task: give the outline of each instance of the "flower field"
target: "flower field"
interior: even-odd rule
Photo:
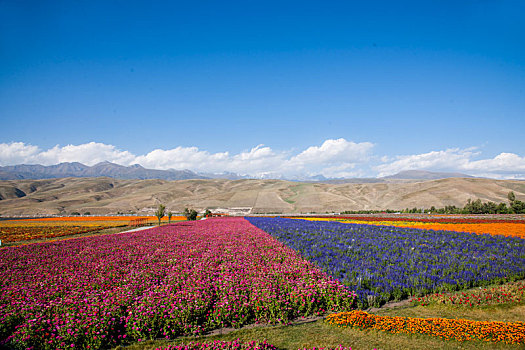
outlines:
[[[525,281],[520,281],[510,284],[506,284],[502,286],[487,288],[481,288],[475,291],[450,293],[441,293],[431,294],[411,299],[410,302],[414,305],[420,305],[424,306],[440,304],[451,305],[458,307],[479,307],[504,304],[513,303],[525,303]]]
[[[273,345],[268,343],[264,340],[260,342],[255,341],[245,342],[238,340],[232,341],[216,341],[199,343],[201,342],[191,342],[187,344],[179,345],[173,345],[166,347],[157,348],[154,350],[278,350],[278,348]],[[304,348],[298,350],[353,350],[349,347],[340,346],[333,348]]]
[[[42,239],[54,238],[67,236],[96,231],[107,228],[128,226],[134,222],[151,223],[157,222],[157,218],[148,216],[140,217],[118,216],[96,216],[88,217],[75,216],[71,217],[59,217],[0,221],[0,240],[5,243]],[[185,217],[172,217],[172,221],[176,221],[185,220]],[[166,217],[163,222],[168,222]]]
[[[216,341],[199,343],[201,342],[191,342],[187,344],[179,345],[173,345],[166,347],[157,348],[154,350],[278,350],[278,348],[264,340],[260,342],[255,341],[245,342],[238,340],[232,341]],[[314,347],[309,349],[305,348],[298,350],[353,350],[349,347],[340,346],[333,348],[318,348]]]
[[[504,342],[510,344],[521,343],[525,343],[525,322],[519,322],[508,323],[504,322],[487,322],[458,319],[428,318],[430,319],[400,317],[378,316],[359,310],[328,315],[325,320],[330,324],[342,327],[352,327],[360,329],[375,329],[392,333],[423,334],[442,338],[447,340],[454,339],[460,341],[464,341],[476,339],[485,341],[498,342]]]
[[[181,345],[175,345],[159,348],[154,349],[156,350],[277,350],[278,348],[270,344],[265,341],[259,342],[254,341],[250,342],[243,342],[239,340],[232,341],[218,341],[199,343],[201,342],[191,342],[187,344]]]
[[[0,239],[4,243],[17,242],[22,241],[53,238],[67,236],[84,233],[96,231],[106,228],[113,227],[111,226],[62,226],[58,225],[54,226],[50,225],[42,226],[29,226],[19,225],[21,226],[0,227]]]
[[[57,217],[39,218],[19,220],[14,220],[10,221],[11,223],[19,221],[25,222],[26,224],[35,223],[37,224],[46,222],[59,223],[66,225],[72,225],[76,223],[81,222],[85,225],[102,223],[113,224],[119,223],[123,224],[127,224],[131,221],[139,219],[145,219],[149,222],[157,222],[157,216],[66,216],[64,217]],[[187,219],[183,216],[172,216],[171,221],[180,221]],[[168,217],[166,216],[161,220],[164,222],[168,222]]]
[[[519,238],[485,234],[479,235],[461,232],[424,230],[419,229],[352,224],[345,224],[337,222],[312,221],[275,218],[258,218],[248,218],[251,223],[269,233],[298,252],[306,259],[313,262],[329,274],[339,280],[359,295],[358,306],[365,307],[372,305],[378,306],[390,300],[399,300],[409,297],[447,291],[453,291],[500,282],[516,280],[525,277],[525,240]]]
[[[237,327],[258,322],[287,323],[294,318],[351,309],[356,295],[294,252],[242,218],[216,218],[203,221],[178,223],[135,232],[89,237],[3,248],[0,252],[0,344],[17,349],[63,349],[67,348],[96,349],[106,348],[130,341],[161,338],[171,339],[181,335],[196,335],[217,328],[229,326]]]
[[[453,218],[415,219],[409,220],[405,218],[398,219],[394,218],[387,218],[369,217],[357,218],[343,217],[341,218],[305,218],[305,220],[318,221],[336,221],[344,223],[362,224],[384,226],[390,226],[422,229],[440,231],[451,231],[510,236],[525,238],[525,220],[477,219]]]

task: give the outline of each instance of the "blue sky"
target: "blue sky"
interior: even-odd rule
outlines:
[[[525,2],[521,1],[259,1],[162,2],[116,1],[3,1],[0,7],[0,165],[24,163],[53,164],[64,161],[80,161],[89,165],[105,159],[125,165],[136,163],[153,168],[171,168],[213,172],[230,171],[257,176],[298,178],[319,174],[329,177],[382,176],[409,169],[452,171],[498,178],[525,178]]]

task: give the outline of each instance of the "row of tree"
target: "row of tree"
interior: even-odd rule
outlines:
[[[458,208],[454,206],[447,206],[443,208],[436,209],[434,206],[429,209],[425,209],[425,212],[428,212],[440,214],[525,214],[525,202],[517,200],[513,191],[509,192],[507,197],[509,202],[509,206],[505,203],[496,203],[491,201],[483,202],[479,199],[473,200],[469,199],[463,208]]]
[[[156,211],[155,210],[155,215],[158,219],[159,225],[161,224],[161,219],[166,216],[168,216],[168,223],[170,223],[172,218],[173,214],[170,210],[166,214],[166,208],[163,204],[159,204],[159,205]],[[188,220],[193,221],[197,219],[198,213],[196,210],[192,209],[185,208],[183,214],[186,218]],[[209,212],[208,209],[207,212]]]
[[[437,208],[434,206],[428,209],[415,207],[411,209],[407,208],[401,211],[401,213],[423,213],[446,214],[525,214],[525,202],[516,199],[514,192],[509,192],[507,197],[509,202],[509,206],[505,203],[496,203],[491,201],[483,202],[479,199],[473,200],[469,199],[463,208],[457,207],[454,205],[446,206],[443,208]],[[360,214],[385,213],[394,213],[399,211],[389,209],[387,210],[379,211],[375,210],[365,211],[347,211],[341,213],[343,214]]]

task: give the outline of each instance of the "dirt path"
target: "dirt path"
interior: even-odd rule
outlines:
[[[378,311],[383,310],[398,308],[402,308],[409,307],[410,303],[409,299],[399,301],[395,302],[394,301],[387,303],[381,307],[379,308],[374,308],[374,307],[366,309],[365,311],[370,313],[374,313]]]
[[[271,325],[273,324],[264,323],[266,324],[255,324],[247,325],[238,329],[230,327],[216,329],[205,334],[205,336],[221,335],[230,333],[237,330],[242,330],[262,327],[279,326],[280,324]],[[409,299],[400,301],[387,303],[379,308],[369,308],[364,311],[371,313],[374,313],[381,310],[385,310],[399,308],[411,307]],[[287,325],[294,326],[309,323],[315,322],[319,320],[323,319],[327,316],[308,316],[310,317],[305,317],[294,320]]]

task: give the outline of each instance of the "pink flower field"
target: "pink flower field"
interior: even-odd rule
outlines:
[[[74,348],[91,349],[107,348],[121,343],[159,338],[172,338],[182,335],[198,335],[213,329],[229,326],[237,327],[255,323],[287,323],[294,318],[320,314],[326,311],[341,311],[350,309],[354,302],[355,294],[264,232],[241,218],[215,218],[196,222],[183,222],[136,232],[82,238],[0,249],[0,345],[23,349],[29,348],[38,349]]]

